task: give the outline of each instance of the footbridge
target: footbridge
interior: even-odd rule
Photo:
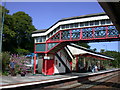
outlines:
[[[85,42],[100,42],[115,41],[119,41],[120,39],[120,33],[119,35],[118,31],[109,18],[105,13],[101,13],[97,14],[93,14],[80,16],[77,17],[65,18],[59,21],[49,28],[45,30],[40,30],[33,32],[32,37],[36,38],[35,39],[35,52],[38,53],[51,53],[49,52],[56,48],[56,50],[54,52],[58,50],[57,47],[60,48],[68,44],[70,43],[68,42],[78,42],[76,41]]]
[[[54,25],[47,29],[34,31],[32,34],[32,37],[34,37],[34,43],[35,41],[34,48],[34,53],[39,55],[41,59],[37,61],[41,64],[37,66],[41,67],[41,71],[40,72],[46,75],[50,75],[64,73],[71,72],[72,70],[73,61],[77,61],[76,62],[74,66],[76,67],[76,72],[78,69],[78,58],[81,57],[80,54],[76,56],[77,55],[73,55],[71,51],[68,48],[67,50],[67,46],[74,42],[78,42],[78,41],[82,43],[83,42],[104,42],[119,41],[120,39],[120,35],[118,32],[118,31],[109,18],[105,13],[100,13],[96,14],[92,14],[74,17],[66,18],[60,20],[54,24]],[[84,62],[83,68],[85,68],[91,65],[92,65],[92,61],[89,62],[89,65],[87,65],[87,61],[84,59],[81,61]],[[103,55],[101,56],[98,52],[97,57],[99,57],[99,59],[106,60],[105,55]],[[36,73],[36,56],[35,54],[34,61],[34,73]],[[92,55],[89,53],[91,57],[95,58],[96,56]],[[110,58],[109,55],[107,59],[114,60]],[[78,52],[80,48],[77,48],[77,50]],[[88,52],[86,55],[88,56]],[[94,51],[93,53],[95,53]],[[86,68],[85,70],[87,70]],[[86,49],[85,50],[86,52]]]

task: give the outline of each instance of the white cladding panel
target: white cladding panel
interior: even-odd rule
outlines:
[[[65,68],[58,58],[55,56],[55,57],[54,61],[55,59],[54,66],[54,74],[61,73],[65,73]],[[58,52],[59,57],[60,55],[60,53]],[[57,61],[57,66],[56,63],[56,59]],[[61,66],[58,65],[61,64]]]
[[[61,73],[66,73],[65,70],[66,70],[65,67],[57,57],[55,56],[54,70],[54,74]],[[63,61],[68,67],[70,70],[70,64],[67,59],[67,54],[62,50],[61,50],[57,53],[60,57],[61,55],[61,58]],[[56,63],[56,59],[57,61],[57,66]],[[58,65],[61,64],[61,66]]]
[[[98,16],[94,17],[83,18],[70,20],[64,21],[59,22],[56,24],[51,28],[47,31],[43,33],[40,33],[32,34],[32,37],[43,36],[45,36],[56,28],[61,25],[72,23],[83,22],[89,21],[100,20],[104,19],[108,19],[110,18],[106,15],[102,16]]]
[[[76,48],[71,46],[67,46],[73,55],[85,54],[88,53],[87,51]]]

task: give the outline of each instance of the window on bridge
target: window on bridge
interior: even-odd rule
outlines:
[[[37,43],[41,42],[45,42],[46,38],[45,36],[43,36],[35,38],[35,42]]]
[[[101,25],[105,25],[105,20],[101,20]]]

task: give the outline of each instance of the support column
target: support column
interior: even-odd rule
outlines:
[[[36,53],[34,53],[34,74],[36,74]]]
[[[76,72],[78,72],[78,56],[76,56]]]
[[[86,66],[86,62],[85,58],[83,59],[84,67]]]

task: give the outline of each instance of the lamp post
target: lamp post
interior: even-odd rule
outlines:
[[[1,6],[1,11],[2,9],[1,13],[0,14],[1,14],[0,27],[0,55],[2,52],[2,35],[3,31],[4,19],[5,14],[5,10],[4,8],[3,11]],[[5,7],[6,3],[4,3],[3,7],[4,6],[5,9]]]

